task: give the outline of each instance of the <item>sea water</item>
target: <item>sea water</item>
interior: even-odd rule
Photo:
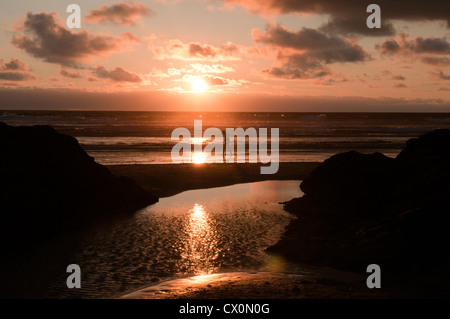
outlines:
[[[450,128],[450,114],[396,113],[255,113],[244,112],[240,113],[224,112],[128,112],[84,111],[0,111],[0,121],[13,125],[51,125],[60,132],[75,136],[83,148],[100,163],[108,165],[119,164],[159,164],[172,163],[171,150],[176,142],[171,140],[171,132],[178,127],[185,127],[192,131],[194,120],[202,120],[204,127],[216,127],[222,130],[239,127],[246,128],[279,128],[280,136],[280,162],[311,162],[322,161],[334,154],[346,151],[355,150],[365,153],[381,152],[388,156],[395,157],[405,145],[407,140],[438,128]]]

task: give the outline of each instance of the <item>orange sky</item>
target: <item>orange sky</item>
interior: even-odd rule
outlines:
[[[205,0],[153,1],[78,1],[82,11],[82,26],[79,31],[66,27],[66,6],[75,1],[27,1],[3,0],[0,5],[0,108],[80,109],[258,111],[450,111],[450,55],[449,2],[436,0],[424,2],[396,1],[378,1],[382,14],[382,29],[367,29],[367,2],[352,0],[343,1],[319,0],[310,5],[310,1],[268,0],[253,1],[239,0],[209,1]]]

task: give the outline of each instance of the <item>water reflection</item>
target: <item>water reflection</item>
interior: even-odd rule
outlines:
[[[95,297],[114,296],[140,287],[145,284],[169,277],[183,275],[207,275],[213,273],[265,268],[270,271],[283,271],[283,259],[269,257],[265,249],[275,244],[280,238],[288,224],[294,217],[285,211],[280,203],[302,195],[299,186],[300,181],[265,181],[208,189],[187,191],[168,198],[161,198],[159,202],[145,208],[128,218],[105,224],[83,238],[79,248],[73,252],[72,260],[77,262],[83,270],[83,290],[67,289],[65,282],[67,278],[63,271],[49,289],[49,294],[72,296],[81,295]]]
[[[189,211],[187,225],[183,231],[184,237],[181,239],[182,243],[181,260],[178,266],[181,272],[185,272],[203,275],[211,273],[218,269],[214,262],[218,258],[220,251],[217,239],[217,233],[212,225],[207,212],[204,206],[196,203],[193,208]]]

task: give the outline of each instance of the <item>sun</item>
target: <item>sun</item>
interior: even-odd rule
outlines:
[[[192,156],[192,163],[197,164],[201,164],[205,163],[205,158],[202,153],[198,153],[194,152],[194,154]]]
[[[196,78],[192,80],[191,83],[192,90],[195,92],[203,92],[207,90],[209,86],[208,85],[205,81],[204,79],[200,78]]]

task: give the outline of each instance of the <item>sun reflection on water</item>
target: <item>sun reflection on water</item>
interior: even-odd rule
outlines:
[[[217,234],[209,219],[208,214],[203,205],[195,204],[193,208],[189,211],[187,223],[184,230],[184,236],[182,240],[182,245],[181,260],[179,265],[179,269],[187,273],[202,275],[210,274],[218,269],[215,262],[219,256],[220,251],[218,245]]]
[[[202,152],[197,152],[199,153],[194,152],[192,156],[192,162],[195,164],[201,164],[205,163],[206,160],[205,157]]]

